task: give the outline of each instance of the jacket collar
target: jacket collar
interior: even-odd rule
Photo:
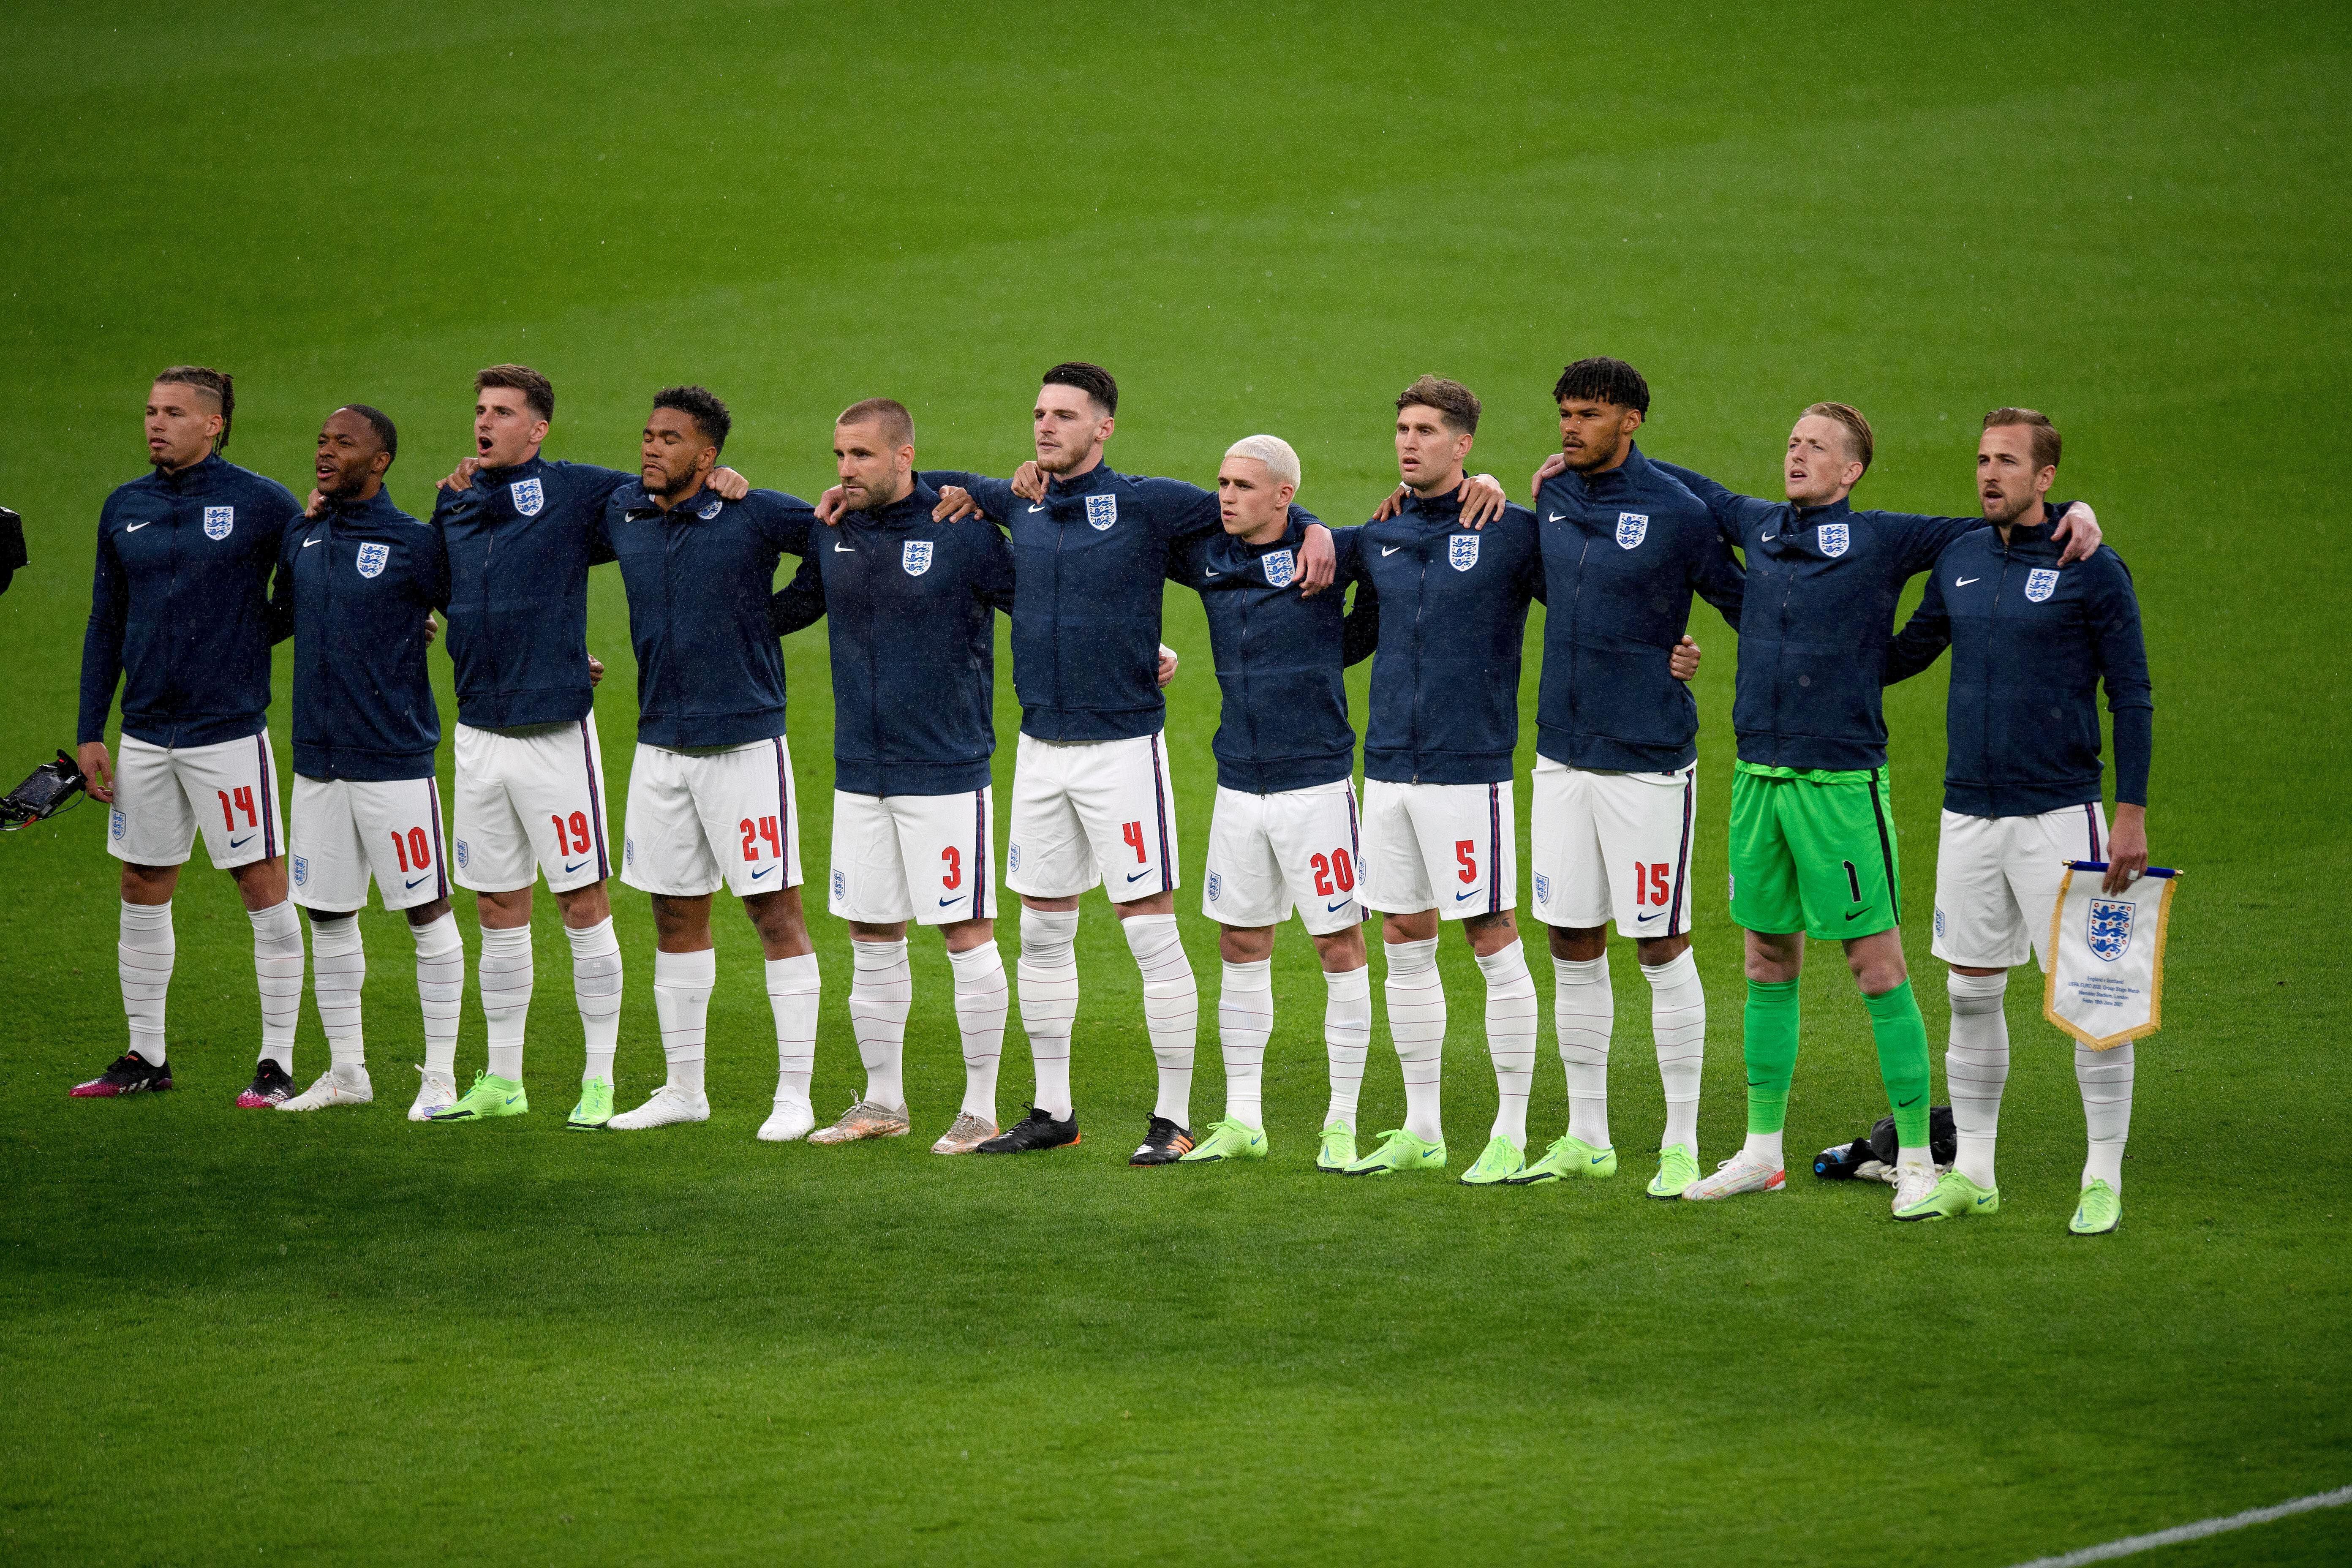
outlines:
[[[1655,470],[1635,443],[1629,443],[1628,455],[1617,468],[1588,477],[1568,469],[1561,477],[1574,482],[1589,500],[1602,501],[1623,499],[1649,484]]]
[[[323,516],[338,523],[369,525],[393,525],[406,517],[391,500],[388,489],[379,488],[375,495],[363,502],[330,499]]]
[[[151,476],[159,488],[171,494],[197,494],[211,489],[232,467],[215,451],[180,473],[169,473],[161,468],[151,468]]]
[[[476,470],[473,483],[493,488],[537,474],[544,466],[546,461],[541,456],[535,455],[520,464],[506,468],[482,468]]]
[[[1409,517],[1427,527],[1443,527],[1451,529],[1458,520],[1462,508],[1462,499],[1468,481],[1466,478],[1451,491],[1435,497],[1408,496],[1400,513],[1400,517]]]
[[[845,524],[877,529],[902,530],[929,521],[939,500],[938,492],[917,478],[907,495],[885,506],[869,510],[845,512],[840,520]]]
[[[1293,502],[1289,507],[1285,530],[1275,540],[1264,544],[1251,544],[1230,533],[1220,534],[1214,543],[1241,560],[1253,561],[1277,551],[1286,549],[1297,550],[1303,545],[1306,527],[1320,521],[1315,515]]]
[[[1049,503],[1055,500],[1097,492],[1126,477],[1112,469],[1107,463],[1098,463],[1095,468],[1074,479],[1049,479],[1045,500]]]
[[[718,494],[704,484],[664,511],[645,489],[641,479],[630,482],[619,494],[624,511],[629,514],[656,517],[667,521],[702,521],[708,516],[715,516],[717,509],[725,503]]]
[[[2067,501],[2053,505],[2044,500],[2039,520],[2031,523],[2021,521],[2011,526],[2006,551],[2012,555],[2055,558],[2061,552],[2053,536],[2055,523],[2072,503]],[[1992,538],[1996,548],[2002,548],[1997,531]]]
[[[1820,524],[1847,521],[1853,511],[1848,497],[1821,507],[1790,506],[1790,526],[1799,530],[1811,529]]]

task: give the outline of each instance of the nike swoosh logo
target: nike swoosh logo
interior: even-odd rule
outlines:
[[[123,529],[124,532],[136,531],[149,525],[154,520],[150,520],[137,524],[128,525]]]
[[[1381,555],[1385,557],[1394,553],[1403,547],[1398,546],[1385,546],[1381,548]]]
[[[1131,883],[1150,874],[1151,868],[1148,868],[1141,871],[1128,874],[1126,880]]]
[[[1847,913],[1843,917],[1849,921],[1859,917],[1864,910],[1857,910]]]
[[[1566,514],[1549,514],[1546,521],[1555,522],[1566,520]]]
[[[1215,570],[1211,570],[1206,573],[1206,576],[1210,578],[1214,578],[1223,574],[1221,571]]]
[[[1663,917],[1664,911],[1637,915],[1637,923],[1646,922]]]
[[[963,896],[959,895],[951,898],[944,898],[939,900],[939,907],[947,908],[963,901]]]
[[[1481,896],[1478,890],[1475,889],[1468,892],[1457,892],[1454,896],[1454,902],[1460,902],[1476,897]]]
[[[317,539],[310,539],[304,542],[303,548],[308,549],[324,542]]]
[[[569,864],[564,867],[564,873],[568,875],[588,863],[585,859],[579,862]]]
[[[1327,912],[1336,912],[1349,906],[1353,900],[1349,899],[1344,899],[1337,902],[1327,905]]]
[[[229,847],[234,849],[249,841],[254,835],[249,833],[242,837],[234,838],[230,841]]]
[[[1981,578],[1971,577],[1955,579],[1954,587],[1967,586],[1977,582]]]
[[[1924,1096],[1915,1095],[1911,1100],[1897,1103],[1896,1109],[1902,1109],[1917,1103]]]
[[[504,1104],[509,1106],[515,1104],[520,1096],[509,1096],[505,1099]]]
[[[1607,1153],[1592,1156],[1588,1163],[1595,1166],[1605,1162],[1608,1157]]]
[[[405,883],[405,889],[411,889],[419,885],[429,877],[430,873],[409,879]]]
[[[1975,1205],[1980,1207],[1986,1206],[1991,1200],[1990,1196],[1981,1196],[1974,1200]]]
[[[836,541],[833,545],[834,552],[858,552],[856,548],[845,545]]]
[[[754,870],[751,876],[751,879],[756,880],[773,871],[777,868],[774,865]]]
[[[1045,503],[1031,504],[1026,510],[1032,514],[1046,510]]]
[[[1777,532],[1774,533],[1759,535],[1759,542],[1769,542],[1775,540],[1778,536]]]

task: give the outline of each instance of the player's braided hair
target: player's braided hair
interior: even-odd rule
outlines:
[[[1650,404],[1650,393],[1644,379],[1636,369],[1622,360],[1605,357],[1591,357],[1576,361],[1566,367],[1552,390],[1555,404],[1573,399],[1598,401],[1619,407],[1631,408],[1646,416]]]
[[[208,367],[194,365],[175,365],[166,369],[154,378],[155,384],[181,384],[200,388],[213,395],[219,405],[223,422],[221,429],[213,443],[213,451],[216,454],[226,448],[230,437],[234,408],[233,377],[229,374]]]
[[[1050,368],[1045,374],[1040,384],[1070,386],[1084,392],[1108,415],[1116,415],[1118,396],[1115,379],[1101,366],[1087,362],[1066,362]]]
[[[714,394],[700,385],[676,385],[663,388],[656,394],[653,403],[654,409],[672,409],[685,414],[693,420],[698,432],[710,442],[715,450],[722,450],[731,428],[731,415],[726,405]]]

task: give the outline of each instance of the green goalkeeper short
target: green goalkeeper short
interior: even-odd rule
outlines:
[[[1886,769],[1834,772],[1759,768],[1743,762],[1734,767],[1728,852],[1732,919],[1745,929],[1771,935],[1802,931],[1812,938],[1846,940],[1870,935],[1898,926],[1901,898],[1900,868]]]

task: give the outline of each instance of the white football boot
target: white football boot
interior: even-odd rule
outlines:
[[[371,1103],[373,1100],[372,1085],[363,1066],[333,1067],[319,1077],[308,1089],[278,1104],[276,1109],[282,1111],[305,1111],[338,1106],[357,1106]]]
[[[611,1131],[642,1131],[677,1124],[709,1121],[710,1110],[706,1094],[688,1093],[665,1083],[638,1109],[614,1115],[605,1126]]]
[[[816,1126],[812,1105],[807,1101],[779,1097],[775,1100],[771,1116],[763,1122],[756,1134],[759,1141],[773,1142],[792,1142],[805,1138]]]
[[[407,1113],[407,1119],[414,1122],[429,1121],[435,1114],[453,1107],[459,1098],[453,1073],[420,1068],[420,1087],[415,1099]]]
[[[1753,1193],[1783,1191],[1786,1178],[1785,1167],[1749,1156],[1744,1150],[1720,1163],[1716,1173],[1693,1182],[1684,1188],[1681,1198],[1691,1201],[1708,1201]]]
[[[1895,1170],[1895,1189],[1892,1202],[1892,1212],[1899,1216],[1906,1209],[1923,1202],[1936,1191],[1939,1177],[1932,1163],[1900,1163]]]

